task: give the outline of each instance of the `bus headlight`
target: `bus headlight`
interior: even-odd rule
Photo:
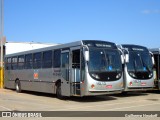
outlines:
[[[129,76],[136,77],[135,73],[131,72],[129,74],[131,75]]]
[[[150,79],[153,75],[151,72],[149,75],[149,77]]]
[[[117,79],[121,77],[121,73],[120,73],[116,75],[116,77]]]
[[[99,79],[100,79],[98,75],[96,74],[91,74],[94,78]]]

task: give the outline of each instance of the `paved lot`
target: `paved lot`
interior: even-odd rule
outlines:
[[[153,91],[155,92],[151,92],[135,93],[135,92],[124,95],[120,94],[116,95],[101,96],[95,97],[82,97],[84,98],[76,97],[72,97],[65,100],[61,100],[57,99],[55,95],[42,93],[32,92],[23,91],[23,93],[17,93],[13,90],[0,89],[0,111],[160,111],[160,90],[159,92]]]

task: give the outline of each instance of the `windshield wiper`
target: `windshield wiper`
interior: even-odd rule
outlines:
[[[149,73],[150,72],[151,72],[149,68],[145,63],[142,58],[141,60],[144,68],[145,67]]]
[[[134,61],[133,61],[135,73],[137,73],[137,71],[136,60],[134,58]]]
[[[148,72],[151,72],[148,66],[146,65],[141,56],[139,56],[142,64],[143,66],[144,67],[145,67]]]

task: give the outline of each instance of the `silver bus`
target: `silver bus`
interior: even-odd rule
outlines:
[[[127,91],[137,91],[153,89],[154,85],[153,67],[154,63],[153,55],[146,47],[137,45],[132,45],[125,44],[118,46],[123,52],[124,56],[124,60],[125,62],[123,67],[124,75],[124,93],[127,93]]]
[[[155,89],[156,89],[160,90],[160,48],[154,48],[149,50],[153,53],[155,62],[154,70],[154,74],[155,78],[154,76]]]
[[[101,95],[117,93],[121,93],[123,88],[122,59],[122,52],[116,47],[115,43],[97,40],[83,40],[75,42],[66,44],[49,47],[34,50],[12,54],[5,56],[5,76],[4,87],[9,88],[16,89],[17,92],[21,92],[23,90],[43,92],[56,94],[59,99],[65,96],[86,96]]]

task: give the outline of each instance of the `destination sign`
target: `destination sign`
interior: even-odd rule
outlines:
[[[144,49],[140,48],[132,48],[132,50],[137,51],[146,51]]]
[[[113,46],[106,44],[101,44],[97,43],[96,45],[96,43],[94,44],[98,47],[110,47],[111,48]]]
[[[88,46],[89,47],[93,47],[106,48],[117,49],[116,45],[113,43],[112,42],[100,41],[96,40],[98,41],[94,40],[83,40],[83,44]]]
[[[136,45],[122,45],[124,49],[128,50],[129,51],[143,51],[141,52],[146,51],[147,51],[149,50],[145,47]]]

